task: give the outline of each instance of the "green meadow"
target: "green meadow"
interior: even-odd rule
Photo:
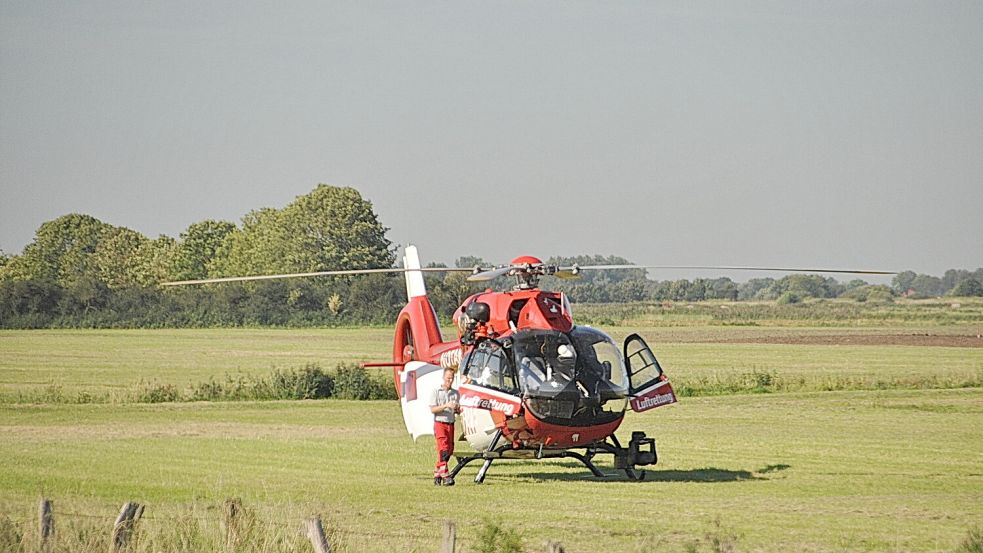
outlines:
[[[598,479],[577,463],[565,461],[504,461],[496,463],[482,486],[471,482],[478,466],[467,466],[452,489],[432,485],[433,442],[427,436],[414,443],[406,434],[396,402],[336,400],[133,403],[125,392],[151,381],[183,386],[231,374],[263,375],[313,363],[330,370],[339,362],[386,360],[390,347],[391,329],[52,330],[0,332],[0,550],[34,551],[38,497],[53,499],[56,529],[55,551],[106,551],[110,524],[124,501],[138,501],[148,506],[131,551],[228,551],[220,521],[225,498],[241,498],[251,522],[247,541],[237,551],[310,551],[300,530],[302,519],[320,513],[336,552],[438,551],[443,520],[457,521],[459,551],[491,551],[490,526],[519,537],[526,551],[541,551],[546,540],[560,541],[568,551],[957,551],[983,518],[983,348],[928,345],[904,336],[975,336],[975,323],[954,324],[786,325],[779,321],[766,325],[603,326],[617,339],[636,331],[648,339],[677,387],[691,392],[678,403],[642,414],[629,413],[618,435],[641,429],[657,439],[660,459],[642,482],[629,482],[600,456],[607,477]],[[69,394],[85,389],[103,398],[92,403],[44,402],[38,393],[55,386]]]
[[[151,383],[171,384],[179,388],[229,376],[259,376],[278,369],[296,369],[312,363],[329,370],[341,362],[389,361],[391,354],[392,329],[386,328],[354,329],[217,329],[0,331],[0,403],[33,401],[53,394],[71,397],[80,391],[96,396],[95,401],[125,402],[129,392]],[[822,337],[832,331],[821,328],[784,328],[692,327],[684,328],[603,326],[617,342],[634,331],[646,338],[681,393],[692,388],[697,395],[738,391],[749,381],[768,381],[770,391],[813,391],[854,389],[983,387],[983,348],[900,345],[753,343],[768,336],[779,341],[794,337]],[[896,333],[901,337],[937,332],[960,332],[966,336],[975,335],[975,327],[958,327],[902,329],[890,327],[836,330],[837,336],[865,337]],[[389,369],[375,369],[381,379]]]

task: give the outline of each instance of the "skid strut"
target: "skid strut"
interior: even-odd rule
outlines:
[[[487,451],[468,456],[457,456],[457,463],[451,471],[449,476],[454,477],[466,466],[475,460],[483,460],[482,465],[474,479],[475,483],[482,484],[494,459],[522,459],[569,458],[577,460],[590,470],[593,476],[600,478],[606,475],[592,461],[597,454],[611,454],[614,458],[614,468],[622,471],[631,480],[639,481],[645,479],[645,471],[638,467],[656,464],[658,460],[654,438],[646,437],[645,432],[633,432],[628,447],[623,447],[615,436],[610,436],[610,440],[584,447],[584,453],[568,450],[549,450],[542,447],[535,449],[511,449],[508,445],[498,446],[502,433],[499,428],[494,436]]]

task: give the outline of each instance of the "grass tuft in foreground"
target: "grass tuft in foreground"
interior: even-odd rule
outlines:
[[[983,527],[977,526],[970,529],[966,537],[955,552],[957,553],[983,553]]]

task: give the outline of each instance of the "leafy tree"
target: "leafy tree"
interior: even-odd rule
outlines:
[[[603,303],[622,300],[616,299],[634,297],[644,299],[648,284],[645,269],[590,270],[580,272],[578,279],[560,279],[553,277],[544,277],[541,282],[543,287],[562,292],[576,302],[591,303]],[[633,264],[628,260],[619,256],[579,255],[570,257],[552,257],[545,261],[548,264],[560,266],[627,265]]]
[[[93,258],[99,243],[106,231],[112,227],[88,215],[76,214],[69,214],[42,224],[36,232],[34,241],[25,248],[22,255],[12,258],[4,269],[5,278],[17,280],[46,280],[66,285],[76,281],[83,277],[94,273]]]
[[[960,282],[971,276],[969,271],[961,269],[948,269],[944,274],[941,280],[942,282],[943,293],[947,292],[955,287]]]
[[[974,297],[983,296],[983,284],[978,280],[972,277],[967,277],[958,282],[954,288],[950,290],[949,295],[963,297]]]
[[[394,321],[400,310],[407,301],[403,279],[400,275],[383,274],[374,274],[351,280],[347,302],[351,319],[356,322],[369,323],[390,323]]]
[[[483,269],[488,269],[492,267],[492,265],[479,257],[473,256],[463,256],[456,259],[454,266],[457,268],[470,268],[479,267]]]
[[[215,259],[216,254],[228,235],[235,231],[236,227],[233,223],[225,221],[207,220],[190,225],[181,235],[174,254],[174,266],[172,270],[172,277],[177,280],[188,280],[206,278],[208,274],[208,265]]]
[[[138,261],[136,279],[137,284],[143,286],[154,286],[164,281],[172,279],[172,268],[174,264],[174,258],[178,243],[171,237],[161,235],[157,239],[146,241],[137,253]]]
[[[684,301],[690,293],[691,283],[686,279],[681,279],[669,282],[667,293],[667,299],[675,301]]]
[[[428,289],[428,296],[433,304],[439,316],[446,317],[462,304],[466,298],[480,291],[485,283],[467,282],[468,273],[445,273],[442,279],[435,279],[427,283]]]
[[[139,233],[123,227],[109,227],[98,245],[94,258],[95,271],[93,276],[97,277],[111,289],[117,289],[137,286],[152,287],[162,282],[173,278],[171,270],[177,243],[171,238],[163,235],[152,241]]]
[[[280,212],[272,208],[263,208],[251,212],[244,216],[242,229],[236,229],[226,235],[212,260],[206,264],[209,277],[223,277],[268,274],[301,270],[289,268],[286,259],[281,256],[290,240],[281,222]]]
[[[909,288],[914,290],[916,295],[922,297],[934,297],[943,295],[944,291],[942,280],[938,277],[922,274],[918,274],[912,281]]]
[[[917,276],[916,272],[909,270],[905,270],[895,275],[892,279],[892,287],[898,294],[904,294],[912,289],[912,284]]]
[[[698,301],[702,301],[706,299],[706,279],[698,278],[689,284],[684,300],[693,302]]]
[[[762,298],[761,296],[768,293],[775,283],[775,279],[771,278],[752,278],[738,286],[738,300],[766,299],[774,299],[774,297]]]
[[[609,285],[610,289],[609,297],[610,301],[622,303],[641,301],[647,298],[648,294],[648,289],[647,282],[643,280],[630,279],[632,280],[625,280]]]
[[[868,283],[861,279],[854,279],[846,283],[844,292],[848,292],[855,289],[863,287],[868,285]]]
[[[784,277],[775,282],[772,287],[773,294],[780,296],[789,291],[799,298],[811,297],[816,298],[833,298],[839,296],[845,287],[832,278],[809,274],[792,274]]]
[[[645,268],[637,269],[591,270],[581,272],[578,280],[569,282],[586,283],[615,283],[627,280],[636,280],[645,281],[647,277]],[[580,255],[569,257],[551,257],[545,262],[549,264],[563,266],[577,265],[582,266],[605,265],[632,265],[632,262],[622,257],[612,255],[608,256],[596,255]]]
[[[323,270],[391,267],[395,258],[390,242],[385,236],[387,229],[380,224],[370,202],[363,199],[356,189],[330,186],[322,184],[309,194],[300,197],[281,210],[266,208],[252,212],[243,218],[243,227],[227,235],[214,260],[208,267],[210,276],[234,276],[246,274],[267,274],[285,272],[310,272]]]
[[[93,257],[93,274],[110,288],[114,289],[135,286],[144,279],[140,278],[140,250],[145,248],[149,240],[142,234],[124,227],[108,227],[104,230],[102,239],[98,242]]]
[[[310,267],[314,270],[337,268],[380,268],[391,267],[395,260],[395,252],[391,249],[392,243],[384,236],[388,229],[382,226],[368,201],[363,199],[356,189],[348,187],[335,187],[322,184],[309,194],[299,197],[284,209],[284,223],[291,235],[300,237],[298,256],[302,267]]]
[[[707,285],[707,299],[721,299],[734,301],[738,298],[739,292],[737,285],[728,277],[721,277],[708,282]]]

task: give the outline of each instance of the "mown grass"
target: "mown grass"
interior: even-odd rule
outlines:
[[[195,550],[219,550],[221,505],[226,497],[239,497],[256,515],[270,550],[296,550],[301,519],[320,512],[340,551],[436,551],[442,519],[456,520],[463,551],[476,551],[487,520],[518,533],[527,550],[537,550],[546,539],[560,540],[569,551],[710,550],[714,540],[731,537],[738,551],[930,551],[955,549],[983,516],[983,445],[979,431],[983,415],[983,390],[974,389],[747,395],[694,398],[629,419],[618,434],[640,429],[658,438],[661,462],[641,483],[628,482],[601,460],[610,477],[598,480],[573,462],[497,462],[483,486],[469,482],[477,468],[466,468],[454,489],[432,487],[432,439],[411,442],[403,430],[398,408],[392,402],[318,401],[107,405],[0,405],[0,508],[25,535],[33,533],[38,495],[54,499],[59,538],[81,551],[85,536],[104,536],[122,501],[137,500],[149,506],[138,530],[145,540],[139,551],[176,551],[177,526],[187,529]]]
[[[278,369],[296,369],[312,363],[331,368],[338,364],[372,360],[388,360],[391,354],[392,329],[369,328],[365,329],[295,329],[61,330],[0,331],[0,394],[57,385],[70,392],[86,391],[94,394],[135,387],[142,382],[158,382],[181,387],[227,376],[264,376]]]
[[[983,348],[919,346],[755,343],[760,337],[910,333],[974,335],[983,315],[947,316],[964,308],[941,303],[900,303],[854,312],[850,305],[829,320],[802,318],[715,318],[699,309],[729,311],[719,305],[681,306],[646,325],[604,326],[617,340],[637,331],[650,342],[683,399],[679,404],[628,417],[618,435],[641,429],[658,439],[660,462],[644,482],[629,482],[601,461],[611,476],[598,480],[574,462],[496,462],[484,486],[469,482],[478,467],[467,467],[455,488],[432,487],[433,439],[409,440],[395,401],[279,400],[272,394],[229,393],[306,366],[335,367],[338,363],[388,359],[392,329],[247,329],[0,332],[0,551],[33,550],[38,496],[54,499],[58,551],[106,551],[110,523],[125,500],[147,504],[132,551],[227,551],[220,522],[223,501],[240,496],[254,520],[255,538],[237,551],[302,551],[309,548],[299,530],[303,518],[321,513],[336,551],[436,551],[443,519],[456,520],[461,551],[515,547],[537,552],[546,540],[562,541],[567,551],[977,551],[983,518]],[[179,399],[175,402],[138,404],[138,400]],[[388,369],[373,376],[386,383]],[[575,305],[575,316],[590,311]]]
[[[0,331],[0,402],[126,402],[152,399],[155,391],[161,394],[157,399],[248,399],[277,398],[276,394],[225,394],[225,390],[253,390],[252,384],[271,378],[277,372],[301,371],[307,365],[333,367],[340,363],[388,360],[391,336],[390,329],[371,328],[360,331],[341,329],[258,330],[252,329],[61,331]],[[983,348],[880,345],[815,345],[748,343],[726,343],[779,333],[790,336],[823,334],[824,329],[808,328],[761,329],[744,327],[605,327],[617,341],[636,331],[647,338],[673,382],[688,395],[770,391],[805,391],[907,388],[955,388],[980,385],[983,380]],[[850,331],[855,335],[898,332],[888,327]],[[375,369],[373,380],[386,383],[390,373],[388,369]],[[919,332],[935,333],[939,327],[919,327]],[[209,387],[222,389],[209,398]],[[758,386],[762,378],[768,385]]]

